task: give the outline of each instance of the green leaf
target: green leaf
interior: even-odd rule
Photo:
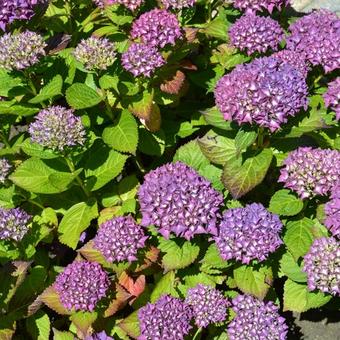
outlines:
[[[293,194],[292,194],[290,190],[283,189],[276,192],[271,198],[268,210],[276,214],[286,216],[293,216],[299,213],[303,208],[303,202]]]
[[[236,199],[246,194],[247,193],[260,183],[261,183],[265,176],[270,166],[273,155],[271,149],[264,149],[259,153],[255,156],[249,157],[242,161],[242,157],[237,158],[235,157],[229,160],[224,166],[222,177],[222,181],[225,186],[231,193],[234,199]]]
[[[161,296],[165,294],[169,294],[173,296],[178,297],[178,294],[175,288],[175,273],[174,271],[170,271],[164,275],[160,278],[151,294],[150,301],[153,303],[158,300]]]
[[[229,24],[225,15],[224,11],[221,11],[217,17],[213,20],[206,24],[204,29],[201,31],[205,34],[211,37],[217,38],[223,40],[223,41],[227,41],[228,37],[228,28]]]
[[[139,136],[140,136],[139,140],[138,149],[143,153],[152,156],[160,156],[164,153],[165,147],[165,138],[166,138],[165,134],[163,130],[153,133],[147,130],[143,127],[139,127]]]
[[[42,314],[42,315],[37,318],[36,318],[35,322],[39,332],[38,340],[48,340],[49,338],[50,333],[51,329],[51,324],[49,318],[47,314]]]
[[[60,331],[54,328],[53,329],[53,340],[74,340],[75,337],[73,333],[64,331]]]
[[[10,90],[21,85],[22,85],[22,81],[20,78],[16,77],[15,78],[12,74],[6,73],[8,72],[1,68],[0,71],[0,96],[8,97]]]
[[[153,91],[145,90],[141,93],[139,93],[133,97],[129,98],[129,103],[128,110],[136,116],[145,120],[149,119],[151,114],[153,102],[153,98],[154,94]]]
[[[127,317],[118,323],[118,327],[119,327],[131,337],[134,339],[136,339],[140,334],[139,322],[138,315],[138,310],[132,313]]]
[[[40,111],[40,109],[36,107],[32,106],[28,104],[24,104],[10,103],[2,101],[2,103],[0,100],[0,114],[11,114],[21,116],[30,116]]]
[[[217,128],[228,131],[232,130],[231,126],[230,125],[231,123],[223,118],[223,114],[219,111],[217,107],[216,106],[202,112],[202,116],[203,115],[206,122],[211,125]]]
[[[281,274],[285,275],[290,279],[297,282],[301,282],[303,283],[307,281],[307,275],[301,269],[301,268],[295,260],[293,256],[288,252],[283,255],[280,261],[280,270]]]
[[[201,271],[205,272],[210,274],[212,269],[225,269],[231,266],[233,264],[228,261],[223,260],[220,255],[219,251],[216,245],[217,244],[211,244],[207,250],[202,260],[201,261]]]
[[[39,144],[31,142],[30,138],[27,138],[20,146],[23,152],[28,155],[32,157],[35,157],[43,159],[51,159],[56,158],[59,156],[57,154],[52,151],[54,150],[44,148],[44,147]]]
[[[254,131],[249,131],[239,130],[236,136],[234,141],[236,150],[236,152],[238,155],[245,151],[246,151],[247,148],[254,143],[257,137],[257,133]]]
[[[72,108],[77,109],[82,109],[92,107],[98,104],[103,100],[101,96],[94,90],[86,85],[81,83],[75,83],[69,87],[66,91],[66,99],[68,103]]]
[[[35,104],[43,102],[56,96],[61,94],[63,82],[61,75],[56,75],[49,83],[40,90],[39,94],[30,100],[29,99],[29,103]]]
[[[13,185],[7,188],[3,187],[4,188],[0,188],[0,207],[5,208],[14,208],[15,206],[14,199],[15,201],[15,185]]]
[[[129,111],[123,110],[120,115],[116,123],[104,129],[102,137],[105,143],[118,151],[132,153],[130,154],[135,154],[137,148],[138,140],[138,129],[137,124],[135,118],[131,115]]]
[[[198,171],[200,175],[204,177],[211,182],[212,186],[217,190],[222,192],[224,189],[223,183],[221,182],[222,170],[216,166],[210,164],[202,167]]]
[[[47,288],[43,291],[43,292],[38,298],[38,299],[50,308],[59,314],[64,315],[68,315],[72,313],[66,309],[62,304],[59,298],[59,296],[55,289],[51,286]]]
[[[60,242],[74,249],[75,249],[78,243],[80,234],[90,225],[91,220],[98,216],[98,210],[96,202],[91,202],[85,203],[84,201],[73,206],[68,210],[66,212],[60,223],[58,230],[59,234],[60,232],[59,238]]]
[[[85,312],[81,311],[75,313],[70,316],[70,318],[74,325],[76,326],[77,330],[82,336],[84,338],[89,335],[89,331],[91,326],[95,321],[97,318],[97,313],[95,312]]]

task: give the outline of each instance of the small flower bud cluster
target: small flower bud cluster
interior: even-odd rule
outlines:
[[[327,92],[323,95],[325,106],[329,108],[335,112],[336,114],[336,120],[340,120],[340,77],[337,77],[336,79],[328,84],[328,88]]]
[[[0,184],[4,184],[9,173],[11,169],[11,166],[7,159],[3,158],[0,158]]]
[[[32,217],[25,212],[25,211],[20,208],[6,209],[0,208],[0,240],[8,240],[21,241],[26,234],[28,232],[29,228],[28,224]]]

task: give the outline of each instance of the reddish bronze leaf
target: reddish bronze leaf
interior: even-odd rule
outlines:
[[[160,85],[160,89],[164,92],[169,94],[173,94],[175,95],[179,93],[184,84],[186,78],[184,73],[182,71],[178,70],[177,70],[175,74],[172,75],[167,79]]]

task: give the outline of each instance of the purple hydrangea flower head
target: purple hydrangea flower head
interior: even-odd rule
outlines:
[[[291,152],[285,160],[284,162],[284,166],[281,170],[279,182],[283,182],[285,187],[294,191],[303,199],[310,198],[317,195],[327,195],[339,179],[340,173],[340,152],[336,150],[306,147],[299,147],[299,148]]]
[[[196,1],[197,0],[161,0],[161,2],[167,10],[168,9],[170,8],[179,10],[185,8],[193,7]]]
[[[247,339],[266,340],[285,340],[287,337],[288,328],[285,322],[285,319],[279,315],[278,308],[273,302],[263,302],[250,295],[240,295],[233,299],[233,309],[236,313],[236,317],[232,320],[227,329],[228,335],[230,340],[243,340]]]
[[[132,43],[126,52],[122,56],[122,64],[124,69],[132,73],[135,77],[140,76],[151,77],[152,73],[158,68],[165,64],[165,60],[163,58],[161,54],[156,47],[137,43]]]
[[[177,39],[182,37],[182,34],[178,20],[175,14],[163,9],[158,9],[156,8],[141,15],[138,19],[133,22],[132,29],[130,33],[133,39],[140,39],[142,43],[143,43],[149,46],[161,47],[162,48],[168,44],[175,45]]]
[[[220,291],[210,286],[207,286],[199,283],[196,287],[189,289],[185,301],[193,310],[193,316],[195,320],[197,327],[206,327],[212,323],[216,323],[225,321],[227,314],[227,308],[229,305],[228,301],[223,295]]]
[[[307,98],[308,90],[306,82],[302,74],[289,64],[283,62],[279,59],[271,57],[257,58],[252,63],[239,65],[230,73],[224,76],[219,80],[215,89],[215,101],[217,106],[224,116],[225,120],[231,120],[235,121],[239,124],[246,123],[255,123],[261,126],[269,128],[272,132],[280,128],[282,124],[287,122],[289,116],[293,116],[297,114],[301,108],[307,108]]]
[[[282,229],[282,224],[278,216],[267,211],[262,204],[253,203],[243,208],[233,208],[225,211],[219,228],[219,235],[213,238],[219,250],[221,257],[225,260],[235,259],[243,263],[247,264],[252,260],[256,259],[259,261],[263,261],[283,243],[279,236]]]
[[[335,237],[340,237],[340,183],[337,184],[337,185],[332,188],[330,199],[325,205],[325,212],[326,218],[324,223],[325,225]]]
[[[272,54],[272,57],[274,57],[281,60],[283,63],[287,63],[294,67],[297,70],[302,74],[305,79],[310,69],[310,67],[308,63],[305,58],[303,53],[296,53],[295,51],[287,50],[283,50]]]
[[[140,187],[138,193],[142,216],[142,226],[154,225],[159,228],[159,232],[167,239],[170,237],[170,233],[183,237],[189,240],[197,234],[208,233],[217,234],[216,223],[219,213],[219,209],[223,201],[223,196],[211,187],[211,183],[201,176],[193,169],[185,164],[180,162],[166,164],[148,173],[144,178],[144,182]]]
[[[325,102],[325,106],[335,111],[337,120],[340,120],[340,77],[337,77],[336,79],[328,84],[328,89],[326,93],[323,96]]]
[[[0,67],[9,70],[21,70],[38,63],[40,56],[45,55],[45,50],[43,49],[47,46],[43,39],[43,37],[38,34],[30,31],[26,31],[18,34],[13,34],[9,33],[4,35],[0,37]]]
[[[287,39],[287,48],[295,51],[298,53],[304,53],[308,61],[313,65],[322,65],[326,73],[330,72],[340,67],[340,20],[335,13],[325,9],[321,9],[313,12],[310,14],[302,17],[290,25],[289,29],[291,34]]]
[[[93,334],[90,336],[88,336],[84,339],[87,340],[114,340],[113,338],[107,335],[105,331],[101,331],[103,332]]]
[[[106,6],[109,6],[115,4],[119,4],[124,6],[132,11],[134,11],[140,7],[144,1],[145,0],[93,0],[98,7],[103,8]]]
[[[45,147],[58,151],[62,151],[67,147],[74,146],[78,144],[83,145],[85,140],[85,131],[80,118],[74,115],[72,109],[67,109],[60,106],[51,106],[51,107],[41,110],[36,117],[35,121],[31,123],[28,130],[31,136],[31,140]]]
[[[6,183],[5,182],[5,181],[11,169],[11,166],[7,159],[3,158],[0,158],[0,184]]]
[[[99,229],[95,238],[94,239],[94,247],[101,252],[108,262],[120,261],[124,261],[126,260],[130,262],[137,260],[137,251],[145,246],[145,240],[147,239],[141,226],[137,224],[131,216],[125,217],[116,217],[107,221],[100,225]]]
[[[287,6],[290,2],[289,0],[233,0],[233,6],[240,9],[245,10],[248,12],[253,12],[267,10],[268,10],[271,14],[274,8],[278,8],[280,11],[282,7],[283,7]]]
[[[20,208],[6,209],[0,208],[0,240],[10,240],[21,241],[27,232],[28,232],[29,228],[28,224],[32,217],[25,212],[25,211]]]
[[[340,295],[340,242],[332,237],[330,238],[324,237],[315,240],[310,248],[308,253],[304,256],[304,264],[303,271],[307,273],[307,279],[308,287],[310,291],[317,289],[323,292],[332,294],[333,295]]]
[[[184,339],[184,336],[188,334],[191,327],[190,322],[192,318],[192,309],[180,299],[167,295],[163,295],[153,304],[149,303],[140,309],[138,313],[138,317],[140,322],[140,326],[141,334],[138,338],[138,340],[161,340],[165,339],[170,340],[180,340]]]
[[[83,39],[74,50],[74,56],[78,61],[84,65],[87,70],[105,70],[114,63],[116,57],[115,48],[114,44],[105,38],[98,38],[93,36],[85,40]]]
[[[66,309],[69,310],[93,311],[98,301],[104,297],[110,285],[110,281],[107,274],[98,263],[85,261],[74,261],[65,268],[63,272],[58,275],[54,283],[54,287],[58,294],[61,302]]]
[[[252,13],[246,13],[231,26],[229,30],[229,35],[231,44],[242,51],[247,51],[248,56],[256,52],[265,53],[270,47],[273,51],[277,50],[278,45],[284,36],[284,33],[278,22],[269,17],[262,17]]]

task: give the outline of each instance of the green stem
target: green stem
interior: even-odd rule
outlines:
[[[39,203],[31,199],[27,199],[27,203],[28,202],[42,209],[45,209],[45,207]]]
[[[257,144],[258,148],[263,148],[264,136],[264,128],[260,127],[258,130],[258,137]]]
[[[198,328],[193,338],[193,340],[199,339],[200,337],[201,331],[202,333],[202,328]]]
[[[9,143],[7,138],[3,132],[1,133],[0,131],[0,136],[4,144],[7,148],[11,148],[11,145]]]

